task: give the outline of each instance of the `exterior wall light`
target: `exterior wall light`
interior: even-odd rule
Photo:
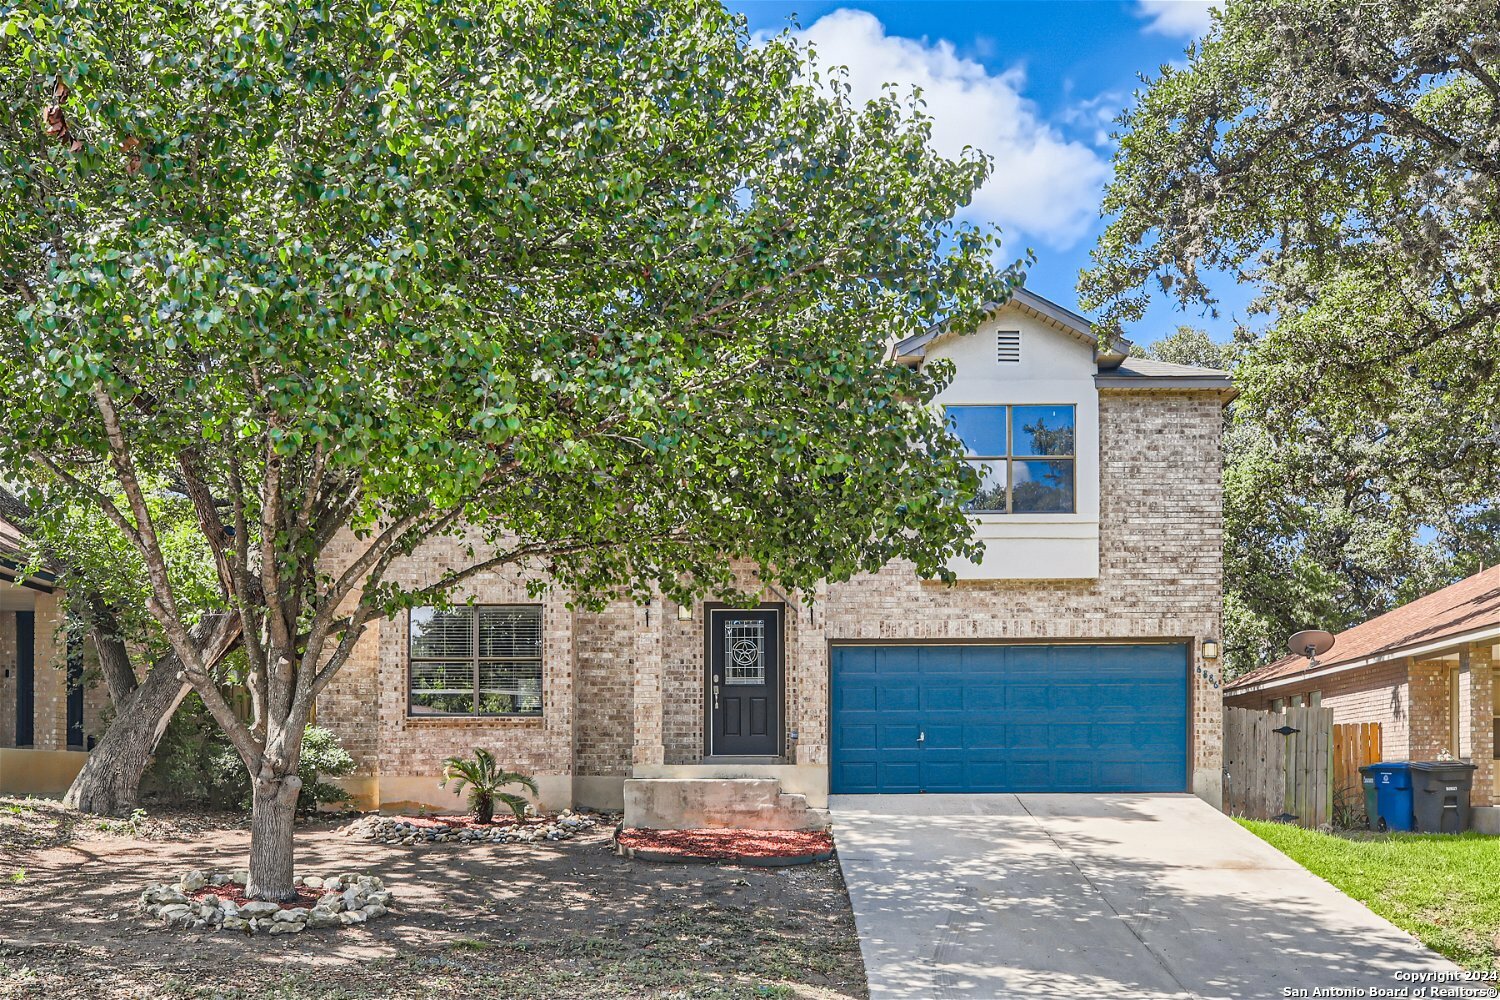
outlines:
[[[1219,657],[1220,649],[1220,645],[1218,641],[1211,639],[1203,640],[1202,647],[1202,655],[1205,660],[1215,660]]]
[[[692,621],[694,616],[693,608],[691,604],[678,604],[676,616],[679,621]]]

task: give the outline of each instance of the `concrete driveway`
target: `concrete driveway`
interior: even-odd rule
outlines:
[[[926,795],[918,796],[834,796],[831,805],[838,856],[852,901],[873,1000],[916,998],[1253,998],[1318,995],[1313,988],[1399,988],[1412,985],[1401,973],[1457,973],[1459,969],[1241,828],[1202,801],[1187,795]]]

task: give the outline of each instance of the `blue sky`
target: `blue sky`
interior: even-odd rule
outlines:
[[[1070,308],[1077,308],[1076,279],[1104,225],[1097,212],[1113,149],[1110,121],[1128,105],[1142,75],[1155,76],[1162,64],[1184,61],[1184,47],[1210,25],[1209,4],[1192,0],[968,0],[867,0],[841,3],[818,0],[726,0],[730,8],[746,15],[752,31],[769,34],[787,27],[790,17],[802,26],[799,33],[816,44],[822,62],[849,66],[855,97],[872,95],[884,82],[921,86],[934,122],[934,142],[946,153],[970,143],[995,157],[995,173],[970,210],[972,219],[1001,225],[1011,257],[1030,247],[1038,254],[1027,287]],[[1127,333],[1138,343],[1148,343],[1184,322],[1208,329],[1218,340],[1228,339],[1236,318],[1245,319],[1246,289],[1220,288],[1225,307],[1219,318],[1177,311],[1158,295],[1147,318]]]

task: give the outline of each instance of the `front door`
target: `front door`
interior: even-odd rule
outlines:
[[[782,659],[782,614],[780,608],[765,607],[749,610],[714,608],[707,613],[708,756],[777,756],[781,753]]]

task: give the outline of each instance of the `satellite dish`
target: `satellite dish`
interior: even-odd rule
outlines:
[[[1334,634],[1321,630],[1302,630],[1291,636],[1288,641],[1288,646],[1292,652],[1306,656],[1310,667],[1316,665],[1316,657],[1326,652],[1334,646],[1336,640]]]

